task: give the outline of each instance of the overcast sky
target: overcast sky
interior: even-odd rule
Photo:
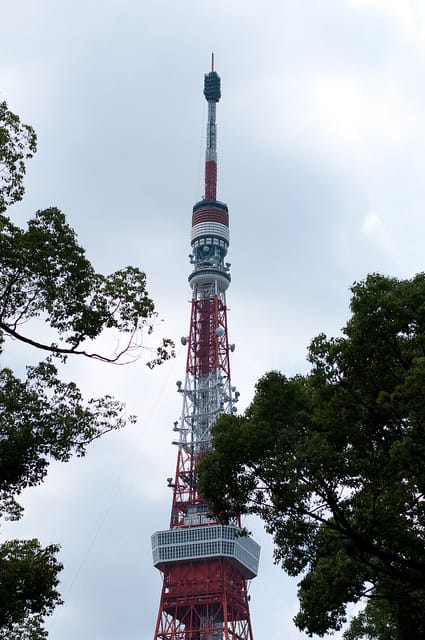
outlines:
[[[188,333],[190,289],[188,284],[191,208],[202,196],[207,103],[202,96],[204,72],[209,72],[212,50],[222,82],[222,99],[218,106],[219,198],[227,203],[230,211],[232,283],[228,293],[230,339],[237,344],[232,359],[232,380],[241,393],[241,410],[251,401],[256,380],[267,370],[278,369],[289,375],[307,370],[305,355],[308,342],[321,331],[336,336],[348,318],[349,286],[373,271],[407,278],[424,269],[425,67],[425,5],[419,0],[240,0],[18,0],[1,3],[0,97],[38,131],[39,151],[28,167],[26,200],[9,213],[22,224],[37,210],[54,205],[63,210],[97,269],[107,273],[128,264],[145,269],[161,320],[156,333],[178,339]],[[185,354],[182,346],[175,361],[151,372],[142,359],[127,368],[72,361],[63,375],[80,383],[87,397],[111,393],[126,402],[129,412],[139,415],[139,422],[94,444],[84,459],[52,467],[45,485],[24,494],[25,517],[3,528],[8,537],[39,537],[43,543],[60,542],[65,569],[60,579],[64,603],[47,624],[53,640],[150,640],[153,636],[161,585],[160,575],[151,565],[150,534],[168,527],[171,497],[165,478],[173,475],[177,450],[171,445],[173,424],[181,409],[174,381],[184,378]],[[260,570],[251,587],[251,611],[255,640],[295,640],[306,638],[291,623],[297,609],[296,584],[272,563],[272,545],[258,522],[247,522],[262,547]],[[12,346],[3,361],[20,369],[38,356]]]

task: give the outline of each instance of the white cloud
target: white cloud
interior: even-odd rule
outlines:
[[[359,69],[342,71],[314,69],[296,75],[276,73],[264,76],[258,80],[258,92],[253,105],[245,105],[243,95],[233,95],[232,109],[237,125],[253,143],[281,154],[285,151],[317,158],[327,166],[348,168],[352,174],[360,171],[364,178],[380,167],[385,170],[389,154],[393,156],[401,152],[409,157],[418,140],[425,140],[424,104],[421,96],[407,86],[405,77],[389,64],[385,68],[371,72]]]
[[[394,121],[399,119],[399,110],[394,96],[384,96],[380,90],[378,95],[373,89],[362,84],[358,78],[344,74],[338,75],[321,74],[313,77],[310,86],[312,105],[319,123],[332,140],[338,139],[340,144],[349,144],[354,147],[361,146],[377,139],[390,145],[391,141],[398,142],[400,135],[399,129],[394,126]]]
[[[396,152],[409,144],[413,139],[424,135],[423,106],[411,100],[407,100],[400,82],[390,74],[370,75],[364,73],[360,75],[352,74],[319,73],[312,77],[306,88],[306,100],[310,101],[313,120],[318,134],[328,146],[351,162],[350,153],[356,154],[355,159],[366,165],[389,152]]]
[[[367,214],[362,223],[361,229],[364,236],[380,250],[386,253],[393,255],[396,253],[394,243],[390,233],[384,222],[378,214],[372,212]]]
[[[378,11],[391,20],[399,31],[402,38],[416,47],[423,53],[425,52],[425,5],[422,0],[348,0],[348,4],[359,9],[369,9]]]

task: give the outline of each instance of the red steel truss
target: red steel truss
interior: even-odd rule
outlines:
[[[187,372],[200,379],[219,369],[223,378],[229,379],[230,375],[229,358],[229,349],[227,331],[227,315],[225,303],[217,295],[198,299],[193,299],[192,304],[188,355],[187,360]]]
[[[208,402],[212,403],[211,410],[218,410],[209,396],[217,383],[216,375],[209,376],[218,372],[220,376],[220,385],[224,386],[230,380],[229,349],[227,329],[227,311],[225,303],[219,296],[215,295],[210,297],[192,299],[189,343],[186,368],[187,377],[194,382],[194,386],[188,393],[192,394],[189,420],[196,418],[199,422],[206,421],[213,422],[208,413]],[[189,506],[206,504],[202,497],[197,492],[195,482],[195,468],[202,454],[202,449],[197,448],[193,438],[195,434],[191,433],[185,447],[179,448],[173,494],[173,501],[170,524],[170,528],[184,526],[185,518]]]
[[[214,559],[167,566],[163,568],[164,578],[161,599],[161,606],[158,616],[155,637],[164,640],[246,640],[252,638],[246,582],[238,570],[222,559]]]

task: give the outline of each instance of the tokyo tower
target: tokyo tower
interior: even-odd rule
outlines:
[[[221,80],[214,68],[214,57],[212,57],[212,69],[204,78],[204,95],[208,103],[208,114],[204,198],[193,206],[190,261],[193,269],[189,276],[192,295],[189,337],[182,338],[182,344],[187,346],[186,375],[184,384],[178,380],[176,389],[182,396],[182,414],[179,422],[175,422],[174,429],[178,434],[178,452],[175,477],[167,479],[173,495],[169,529],[154,533],[152,537],[153,564],[162,572],[163,582],[154,640],[252,640],[247,583],[257,575],[260,547],[251,537],[242,534],[239,522],[222,525],[208,513],[208,504],[197,491],[195,473],[196,464],[211,447],[211,427],[220,414],[235,412],[239,394],[231,384],[229,354],[235,347],[228,342],[226,295],[230,282],[230,264],[225,260],[229,245],[229,218],[227,205],[216,198],[217,173],[216,126],[216,106],[221,96]]]

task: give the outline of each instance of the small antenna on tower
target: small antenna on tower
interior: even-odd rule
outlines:
[[[211,70],[213,73],[214,69],[214,52],[212,52],[211,57]]]

